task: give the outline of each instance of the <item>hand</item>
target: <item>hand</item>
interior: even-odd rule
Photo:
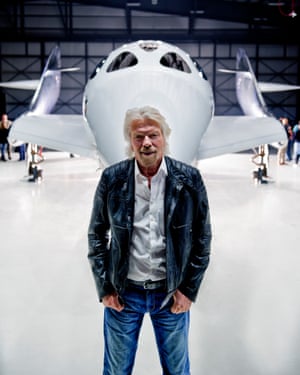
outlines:
[[[190,309],[192,302],[192,301],[177,289],[173,296],[174,302],[172,306],[171,307],[171,312],[175,314],[186,312]]]
[[[124,309],[124,305],[120,303],[120,301],[119,297],[117,293],[112,293],[114,294],[107,295],[103,297],[102,302],[104,305],[105,306],[113,309],[119,312],[123,310]]]

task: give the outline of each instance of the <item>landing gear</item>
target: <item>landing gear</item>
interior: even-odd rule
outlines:
[[[257,166],[257,169],[253,170],[252,175],[255,183],[258,183],[265,184],[269,182],[264,178],[268,178],[268,165],[269,153],[268,146],[266,143],[265,145],[261,145],[259,146],[257,151],[254,149],[255,154],[251,159],[253,163]]]
[[[29,175],[28,181],[31,182],[41,182],[42,180],[42,170],[39,165],[44,159],[42,155],[42,148],[38,149],[38,146],[34,144],[28,144],[27,154],[28,156],[28,177]]]
[[[36,165],[32,165],[34,164],[30,163],[31,164],[30,168],[30,173],[28,181],[31,182],[40,182],[42,179],[42,169],[38,169],[40,168]]]

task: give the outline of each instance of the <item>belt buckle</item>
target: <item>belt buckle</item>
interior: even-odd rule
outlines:
[[[144,280],[143,287],[146,290],[151,290],[155,288],[155,283],[150,280],[146,280],[145,282]]]

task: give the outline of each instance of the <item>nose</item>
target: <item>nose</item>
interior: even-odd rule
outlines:
[[[148,147],[151,146],[152,142],[151,144],[151,140],[150,137],[146,135],[143,140],[143,145],[144,147]]]

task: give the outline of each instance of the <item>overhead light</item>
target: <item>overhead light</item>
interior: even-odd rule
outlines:
[[[203,14],[206,12],[203,10],[190,10],[190,14]]]
[[[294,10],[290,12],[289,15],[289,16],[293,18],[297,16],[297,14]]]
[[[127,2],[126,6],[127,5],[129,7],[137,7],[141,6],[141,3],[139,2]]]
[[[254,16],[253,21],[259,22],[264,21],[262,22],[268,21],[268,18],[264,17],[255,17]]]

